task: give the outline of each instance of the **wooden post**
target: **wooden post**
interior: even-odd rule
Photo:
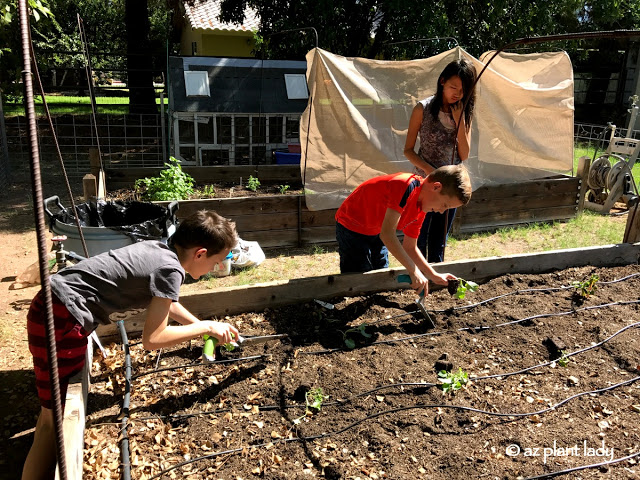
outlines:
[[[89,157],[91,172],[95,177],[97,181],[97,189],[96,198],[104,198],[106,195],[106,188],[105,173],[102,167],[102,163],[98,149],[92,148],[89,151]]]
[[[628,213],[626,226],[623,239],[623,243],[635,243],[639,241],[640,237],[640,205],[636,205],[630,208]]]
[[[584,204],[586,195],[586,191],[588,190],[588,178],[590,167],[591,162],[591,158],[587,156],[580,157],[576,176],[580,179],[580,187],[578,195],[578,213],[582,212],[584,208]]]
[[[83,196],[86,202],[92,197],[97,197],[97,188],[96,177],[92,174],[86,174],[83,178]]]

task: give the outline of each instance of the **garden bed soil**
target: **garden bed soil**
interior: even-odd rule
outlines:
[[[226,360],[258,355],[258,359],[201,365],[202,341],[160,352],[145,352],[136,339],[132,343],[134,375],[143,375],[133,379],[129,429],[132,478],[144,479],[165,471],[161,478],[216,479],[284,478],[377,479],[507,479],[526,478],[640,453],[640,381],[640,337],[637,325],[611,336],[638,321],[639,265],[607,269],[575,268],[543,275],[510,274],[492,280],[460,301],[442,289],[427,296],[426,305],[436,323],[435,330],[417,311],[414,292],[407,290],[331,300],[336,308],[328,309],[315,302],[226,318],[245,335],[287,334],[289,339],[223,353]],[[121,348],[112,345],[106,361],[95,356],[87,422],[84,478],[121,478],[118,442],[123,386]],[[640,479],[640,456],[627,461],[580,471],[563,478],[600,479]],[[471,383],[446,395],[439,387],[437,369],[467,372]],[[580,297],[570,283],[588,279],[598,274],[597,290],[588,298]],[[321,387],[324,397],[320,410],[305,408],[306,393]],[[469,309],[460,307],[501,295],[507,295]],[[177,464],[207,455],[211,457],[168,470]],[[355,349],[345,348],[345,337],[355,341]],[[584,394],[629,381],[608,391]],[[363,325],[367,337],[350,329]]]

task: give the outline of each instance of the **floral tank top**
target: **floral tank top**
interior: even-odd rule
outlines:
[[[419,131],[420,145],[418,153],[419,157],[435,168],[451,164],[452,151],[455,145],[455,136],[456,132],[455,123],[451,114],[440,111],[437,120],[432,116],[429,107],[434,98],[433,96],[419,102],[423,107],[423,120]],[[423,176],[427,176],[426,172],[418,167],[414,167],[414,173]],[[456,148],[454,160],[454,164],[460,164],[461,161]]]

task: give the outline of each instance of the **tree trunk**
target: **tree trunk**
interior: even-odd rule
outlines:
[[[152,55],[151,57],[149,36],[150,28],[147,0],[125,0],[125,17],[127,37],[127,70],[130,105],[129,109],[130,113],[157,113],[157,109],[153,84]]]

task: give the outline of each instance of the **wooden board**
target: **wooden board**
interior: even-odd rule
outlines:
[[[337,296],[351,296],[398,289],[407,287],[397,283],[397,275],[405,271],[401,267],[358,274],[335,275],[305,278],[236,287],[229,287],[194,293],[181,297],[181,303],[199,318],[221,317],[247,311],[259,311],[288,304],[307,302],[316,299],[327,300]],[[457,276],[480,283],[507,273],[541,273],[576,266],[615,266],[637,263],[640,256],[640,243],[634,243],[551,251],[533,254],[525,254],[441,263],[433,267],[440,272],[450,272]],[[145,314],[136,314],[125,321],[127,331],[137,334],[141,332]],[[98,336],[112,339],[117,336],[116,325],[99,326]]]

